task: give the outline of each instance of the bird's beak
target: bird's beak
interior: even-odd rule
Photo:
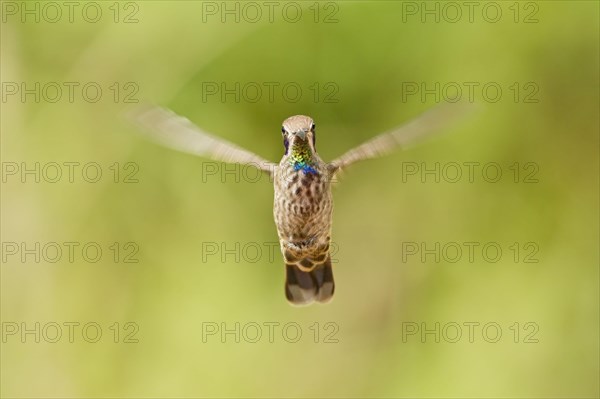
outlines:
[[[295,136],[297,136],[303,140],[303,142],[306,138],[306,132],[304,131],[299,131],[301,132],[297,132],[296,131]]]

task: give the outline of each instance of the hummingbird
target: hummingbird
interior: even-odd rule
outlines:
[[[149,138],[172,149],[223,162],[251,165],[268,174],[274,186],[273,214],[285,267],[285,296],[292,305],[307,305],[315,302],[327,303],[333,298],[335,287],[330,252],[333,206],[332,183],[342,170],[359,161],[380,157],[400,148],[405,148],[422,138],[439,130],[462,113],[458,104],[445,104],[427,111],[410,122],[378,135],[352,149],[330,162],[324,162],[316,151],[316,125],[311,117],[302,115],[291,116],[283,121],[281,131],[284,153],[278,165],[232,143],[206,132],[187,119],[165,108],[157,106],[148,106],[138,110],[133,115],[134,121]]]

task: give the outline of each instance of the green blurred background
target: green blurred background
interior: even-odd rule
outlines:
[[[105,252],[98,263],[62,258],[55,264],[3,253],[1,272],[3,339],[1,350],[1,395],[9,397],[599,397],[598,149],[599,69],[599,4],[591,1],[498,2],[503,15],[496,24],[484,20],[479,2],[471,23],[464,5],[462,18],[454,23],[446,3],[440,3],[440,23],[431,15],[421,22],[423,3],[375,1],[301,2],[302,18],[296,24],[282,19],[280,2],[270,23],[262,2],[263,17],[253,24],[250,8],[236,23],[235,17],[206,14],[223,3],[147,1],[131,3],[98,2],[104,15],[96,24],[85,21],[77,8],[72,24],[65,15],[57,22],[25,20],[2,1],[1,74],[4,96],[10,87],[4,83],[97,82],[104,90],[99,102],[84,102],[78,89],[72,103],[65,98],[55,103],[18,95],[3,97],[1,119],[3,171],[13,163],[98,162],[104,175],[98,183],[87,183],[77,173],[72,184],[65,175],[57,184],[8,174],[2,184],[2,239],[3,243],[98,242]],[[402,98],[407,83],[479,82],[474,97],[479,106],[474,116],[425,145],[351,168],[335,191],[334,225],[336,296],[328,306],[289,307],[283,293],[284,268],[279,254],[267,256],[267,246],[277,241],[272,215],[272,187],[267,179],[203,177],[204,160],[147,143],[121,115],[131,106],[123,96],[139,87],[132,99],[168,106],[206,129],[274,161],[281,157],[280,121],[293,114],[309,114],[317,121],[319,154],[327,161],[374,135],[403,122],[436,105],[435,96]],[[465,255],[457,262],[412,256],[403,260],[402,242],[434,243],[497,242],[504,252],[498,263],[486,262],[478,251],[473,263]],[[456,162],[499,163],[504,174],[498,183],[489,183],[476,174],[472,184],[465,176],[455,183],[401,174],[406,161],[430,167]],[[298,102],[287,101],[278,90],[272,102],[265,93],[258,102],[202,95],[205,83],[296,82],[304,91]],[[32,329],[35,323],[98,322],[104,334],[98,343],[87,343],[77,330],[72,344],[64,334],[57,344],[5,332],[16,323]],[[260,342],[202,334],[208,323],[264,326]],[[261,256],[206,256],[207,245],[260,245]],[[455,344],[445,335],[405,335],[407,326],[461,326],[463,337]],[[538,164],[537,183],[514,182],[510,165]],[[136,263],[114,261],[109,246],[137,243]],[[282,337],[281,325],[294,322],[302,328],[302,339],[292,344]],[[481,85],[495,81],[504,91],[495,104],[482,97]],[[492,344],[482,336],[481,326],[492,321],[502,328],[502,338]],[[123,183],[127,162],[138,164],[137,183]],[[524,244],[537,244],[536,263],[524,263]],[[127,322],[137,323],[136,343],[123,343]],[[539,88],[532,103],[524,102],[527,81]],[[527,322],[536,323],[536,342],[525,343]],[[333,342],[325,342],[326,322],[338,327]],[[270,343],[263,323],[281,323]],[[464,322],[480,323],[471,343]],[[522,249],[516,263],[509,248],[516,241]],[[115,344],[110,326],[117,322],[122,333]],[[509,87],[517,82],[522,90],[516,102]],[[325,102],[324,93],[336,88],[335,102]],[[113,163],[119,162],[119,183],[113,183]],[[116,81],[121,91],[116,102],[110,88]],[[318,322],[320,334],[315,344],[313,325]],[[515,344],[513,325],[518,322],[520,334]],[[315,100],[311,86],[324,90]],[[123,23],[127,15],[139,21]],[[528,15],[538,22],[523,23]]]

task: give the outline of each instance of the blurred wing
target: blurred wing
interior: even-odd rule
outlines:
[[[430,135],[449,125],[459,119],[465,116],[466,112],[473,107],[463,104],[456,104],[446,104],[439,106],[427,111],[408,123],[385,133],[381,134],[366,142],[352,149],[330,163],[330,169],[336,171],[349,165],[355,162],[378,157],[388,154],[399,148],[405,148],[421,139]]]
[[[179,116],[170,110],[159,107],[153,106],[136,110],[132,115],[133,122],[140,127],[142,132],[153,140],[165,146],[175,150],[224,162],[251,165],[272,174],[275,164],[264,159],[259,156],[225,140],[215,137],[205,132],[184,117]]]

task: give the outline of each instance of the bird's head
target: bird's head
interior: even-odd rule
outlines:
[[[285,156],[289,156],[294,164],[311,164],[316,153],[316,138],[314,121],[309,116],[297,115],[287,118],[282,125],[282,133],[285,150]]]

